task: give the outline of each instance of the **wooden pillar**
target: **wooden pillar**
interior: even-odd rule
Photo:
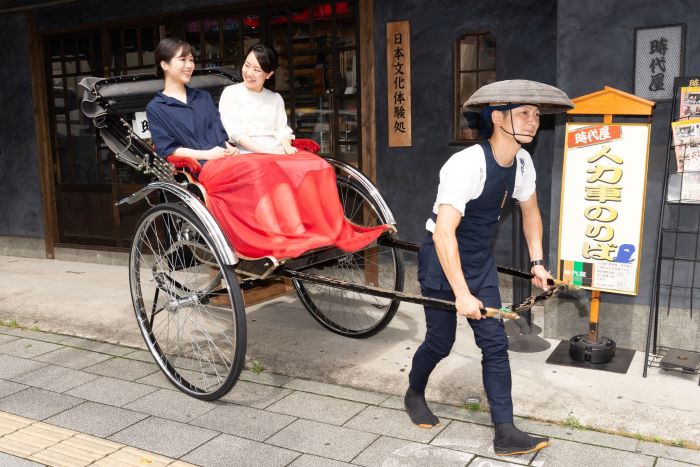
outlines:
[[[54,247],[58,239],[57,206],[56,202],[53,163],[51,139],[48,118],[47,85],[43,46],[43,41],[36,28],[33,11],[26,11],[26,19],[30,57],[32,88],[32,99],[40,182],[41,186],[45,246],[46,258],[55,259]]]
[[[359,48],[360,82],[361,94],[360,98],[361,114],[361,151],[362,171],[376,184],[376,167],[377,163],[376,138],[376,95],[374,67],[375,60],[374,45],[374,0],[359,0]]]

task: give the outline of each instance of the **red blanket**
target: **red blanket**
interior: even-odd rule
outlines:
[[[354,251],[365,247],[387,230],[389,226],[366,228],[350,223],[344,216],[337,189],[334,169],[325,160],[311,153],[301,151],[292,155],[250,154],[209,161],[205,164],[199,176],[199,182],[203,184],[208,194],[207,207],[218,222],[237,253],[248,258],[258,258],[269,255],[279,259],[299,256],[312,249],[334,245],[346,251]]]

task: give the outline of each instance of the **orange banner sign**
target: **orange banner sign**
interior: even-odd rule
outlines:
[[[621,125],[597,125],[595,126],[589,126],[572,130],[567,133],[567,147],[570,149],[600,144],[621,139],[622,137]]]

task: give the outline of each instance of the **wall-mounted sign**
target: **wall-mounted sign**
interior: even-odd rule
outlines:
[[[673,96],[673,78],[683,75],[684,60],[685,24],[657,27],[635,28],[635,94],[643,98],[656,101],[671,100]]]
[[[650,124],[639,124],[568,123],[566,127],[566,145],[564,159],[559,237],[558,278],[589,289],[633,295],[637,295],[649,145]]]
[[[411,83],[410,60],[410,27],[408,21],[400,21],[387,23],[387,55],[388,141],[389,147],[404,147],[412,145],[411,126]]]

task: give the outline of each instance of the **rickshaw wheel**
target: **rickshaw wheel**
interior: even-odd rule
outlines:
[[[293,283],[300,300],[313,317],[321,324],[334,333],[353,338],[364,338],[372,336],[386,327],[394,316],[400,303],[399,301],[345,290],[326,285],[312,284],[294,278]],[[335,262],[318,267],[306,269],[303,272],[358,284],[370,285],[397,291],[403,291],[403,261],[397,248],[379,245],[375,242],[362,250],[345,255]],[[376,202],[366,190],[353,181],[343,177],[337,177],[338,190],[345,217],[356,224],[366,226],[374,226],[387,223]]]
[[[130,285],[133,303],[139,327],[150,352],[171,383],[188,395],[202,400],[215,400],[226,394],[236,382],[244,365],[246,346],[246,321],[242,294],[232,267],[223,264],[221,254],[212,247],[211,237],[194,213],[180,205],[168,203],[154,206],[143,215],[136,230],[130,257]]]

